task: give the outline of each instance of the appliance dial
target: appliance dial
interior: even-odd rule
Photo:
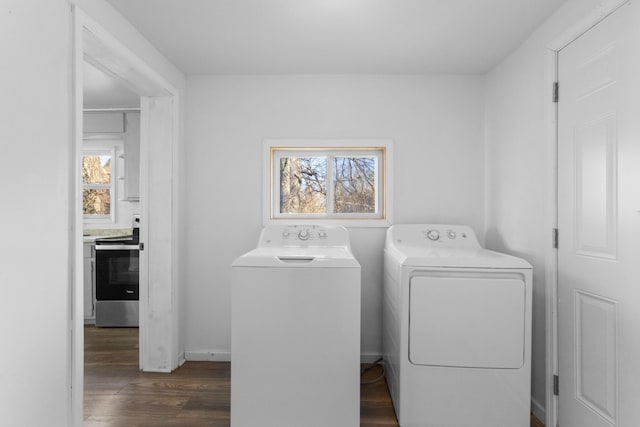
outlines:
[[[300,240],[308,240],[310,236],[310,234],[308,230],[306,229],[302,229],[304,230],[300,230],[297,235]]]
[[[447,232],[447,236],[451,239],[455,239],[456,237],[456,232],[452,230],[448,230]]]
[[[318,233],[318,237],[323,239],[327,237],[327,235],[325,231],[319,231]]]
[[[429,230],[427,234],[427,236],[430,240],[435,241],[439,240],[440,236],[438,230]]]

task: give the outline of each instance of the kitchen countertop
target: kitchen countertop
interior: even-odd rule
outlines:
[[[83,230],[83,243],[94,243],[97,238],[114,237],[129,236],[133,233],[131,228],[127,228],[123,229],[87,229]]]

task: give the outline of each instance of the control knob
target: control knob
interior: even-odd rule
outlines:
[[[300,240],[307,240],[310,238],[310,234],[308,230],[306,229],[302,229],[304,230],[300,230],[297,235]]]
[[[430,240],[435,241],[439,240],[440,236],[438,230],[430,230],[427,232],[427,236]]]

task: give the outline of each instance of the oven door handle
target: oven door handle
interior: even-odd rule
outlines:
[[[95,245],[95,250],[140,250],[139,245]]]

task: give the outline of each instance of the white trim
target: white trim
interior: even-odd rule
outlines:
[[[361,363],[366,363],[368,364],[373,363],[377,361],[382,358],[382,354],[378,352],[367,352],[361,354]]]
[[[75,197],[71,197],[71,211],[70,216],[73,220],[70,237],[73,249],[71,259],[72,265],[71,288],[71,318],[70,323],[71,339],[70,360],[71,368],[69,420],[72,426],[79,427],[83,425],[84,369],[84,284],[83,265],[84,243],[82,235],[83,223],[82,198],[81,165],[83,130],[83,82],[82,33],[84,16],[74,4],[72,10],[72,80],[73,99],[71,113],[73,130],[72,155],[74,168],[71,176]]]
[[[545,54],[545,85],[549,90],[548,95],[548,100],[545,104],[545,121],[548,125],[546,130],[545,159],[544,172],[545,180],[544,184],[548,197],[545,201],[545,229],[548,230],[549,241],[545,255],[545,297],[546,315],[545,324],[547,333],[546,338],[545,375],[545,397],[544,418],[537,417],[544,421],[546,426],[557,426],[557,396],[553,395],[553,376],[557,371],[557,344],[556,321],[557,313],[556,309],[557,267],[557,249],[553,248],[553,229],[557,227],[557,103],[552,103],[552,91],[553,83],[557,81],[557,52],[548,50]],[[532,398],[532,409],[541,404]]]
[[[537,399],[532,398],[531,401],[531,412],[532,412],[534,416],[540,420],[545,420],[547,417],[546,410],[545,412],[545,407],[536,400]]]
[[[84,107],[83,112],[140,112],[142,108],[136,107],[114,107],[112,108],[85,108]]]
[[[557,227],[557,196],[558,168],[557,149],[558,145],[557,134],[558,119],[557,112],[557,104],[551,102],[551,90],[553,83],[557,81],[558,75],[558,52],[584,34],[600,22],[625,4],[631,0],[605,0],[596,9],[563,32],[547,45],[547,49],[545,53],[545,86],[549,91],[549,100],[546,104],[545,111],[547,150],[545,172],[546,179],[545,186],[548,190],[549,197],[546,202],[545,217],[550,237],[553,228]],[[546,338],[546,377],[545,381],[546,399],[546,406],[544,411],[545,425],[551,427],[557,425],[558,417],[558,398],[553,393],[553,376],[558,374],[558,313],[557,309],[558,291],[557,274],[558,276],[557,251],[550,243],[545,254],[546,280],[546,328],[548,332]],[[540,407],[540,403],[532,399],[532,408]]]
[[[307,138],[295,139],[264,139],[263,144],[263,198],[262,202],[263,212],[263,225],[279,224],[283,223],[292,224],[321,224],[329,222],[336,225],[342,225],[348,227],[389,227],[393,222],[393,141],[389,139],[311,139]],[[357,218],[349,219],[349,215],[342,215],[338,218],[323,215],[316,218],[308,216],[284,216],[272,217],[272,204],[271,189],[275,182],[275,172],[272,173],[271,156],[272,148],[292,149],[299,148],[317,148],[324,152],[328,152],[350,148],[359,149],[365,149],[369,148],[373,151],[380,148],[384,149],[384,155],[379,166],[379,171],[384,171],[383,189],[379,194],[377,203],[383,205],[384,212],[382,219],[377,214],[373,215],[367,214],[357,214]]]
[[[104,141],[120,141],[124,143],[125,133],[120,133],[102,134],[98,133],[94,134],[83,134],[83,142]]]
[[[195,351],[186,351],[184,354],[186,361],[199,361],[222,362],[231,362],[231,354],[229,351],[217,350],[197,350]]]
[[[604,0],[597,8],[563,32],[547,45],[547,49],[557,52],[561,50],[592,28],[608,16],[627,3],[630,3],[631,0]]]
[[[177,357],[178,363],[178,367],[180,367],[186,362],[185,353],[184,351],[183,351],[179,353]]]
[[[225,362],[231,362],[231,352],[227,350],[216,350],[212,349],[210,350],[201,350],[185,351],[184,355],[185,361],[192,361]],[[362,353],[360,357],[361,363],[373,363],[380,359],[383,356],[378,352],[369,352],[365,353]]]
[[[145,242],[145,250],[141,252],[140,271],[140,369],[146,372],[170,372],[178,366],[179,348],[179,340],[177,336],[179,327],[179,316],[177,268],[179,254],[177,250],[177,207],[175,201],[175,187],[176,183],[174,159],[177,142],[178,113],[176,96],[159,96],[155,97],[141,97],[142,110],[141,115],[141,176],[147,178],[141,180],[141,242]]]
[[[143,155],[143,153],[148,153],[149,138],[148,134],[149,122],[149,98],[145,97],[141,97],[140,102],[141,109],[140,116],[140,189],[140,207],[141,221],[148,217],[149,213],[148,203],[144,203],[148,196],[148,185],[142,177],[148,176],[148,154]],[[148,291],[148,256],[140,256],[139,263],[140,261],[139,269],[140,273],[139,280],[139,315],[141,321],[139,331],[139,366],[142,371],[146,357],[143,353],[148,352],[148,334],[144,333],[142,329],[145,324],[142,320],[147,318],[148,314],[148,303],[149,298]],[[148,242],[146,227],[141,226],[139,233],[140,242]],[[142,301],[148,302],[143,304]]]

